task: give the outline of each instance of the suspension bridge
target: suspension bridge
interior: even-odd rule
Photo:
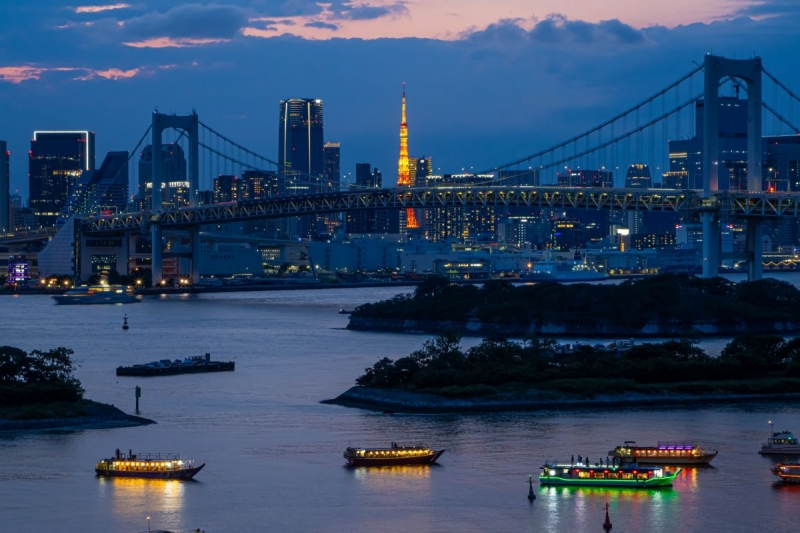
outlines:
[[[187,231],[191,242],[190,258],[198,258],[200,243],[199,230],[202,225],[379,209],[387,210],[472,207],[523,207],[596,210],[673,212],[702,222],[703,277],[717,276],[721,259],[736,259],[748,263],[748,280],[761,278],[761,240],[763,224],[766,220],[800,216],[800,170],[795,160],[793,169],[781,173],[764,167],[763,133],[767,127],[774,136],[798,136],[794,108],[800,97],[764,68],[760,58],[736,59],[707,55],[703,63],[651,96],[594,127],[561,143],[475,174],[495,174],[488,186],[485,179],[447,187],[400,187],[389,189],[339,190],[339,183],[327,183],[323,177],[290,170],[234,141],[201,121],[196,113],[186,116],[153,113],[152,123],[131,153],[132,158],[149,136],[154,154],[160,153],[165,132],[177,132],[172,144],[181,144],[188,155],[188,206],[164,208],[161,188],[152,185],[152,204],[143,211],[81,218],[75,225],[75,271],[85,278],[93,244],[108,236],[121,236],[119,252],[125,254],[132,249],[131,239],[148,234],[152,243],[151,261],[154,284],[162,277],[164,231]],[[307,194],[287,194],[220,204],[200,205],[198,193],[213,175],[241,173],[246,170],[271,172],[283,179],[285,190],[302,190]],[[728,91],[746,92],[747,144],[735,164],[729,164],[729,147],[720,147],[720,92]],[[670,188],[626,188],[620,183],[619,170],[642,161],[665,176],[683,177]],[[616,173],[614,186],[595,187],[558,185],[558,173],[570,169],[596,169]],[[720,244],[721,225],[734,222],[747,224],[746,248],[741,252],[722,254]],[[702,156],[689,169],[685,164],[677,173],[673,143],[697,138]],[[157,157],[153,157],[152,184],[163,183],[162,168]],[[519,184],[520,176],[535,176],[535,186]],[[193,260],[192,278],[199,279],[199,271]],[[772,99],[763,97],[771,91]]]

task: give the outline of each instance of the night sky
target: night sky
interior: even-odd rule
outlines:
[[[27,152],[34,129],[88,129],[96,132],[98,165],[109,150],[131,150],[149,124],[150,112],[199,113],[201,120],[242,144],[270,158],[277,159],[278,100],[291,97],[324,99],[326,140],[342,142],[342,173],[353,172],[355,162],[368,161],[383,171],[385,185],[393,185],[396,175],[401,84],[407,82],[410,155],[432,155],[435,168],[447,173],[495,166],[572,136],[652,94],[693,68],[707,52],[732,57],[762,56],[766,68],[800,94],[800,69],[796,58],[800,43],[800,1],[796,0],[386,0],[256,0],[211,4],[148,0],[104,5],[50,0],[4,1],[0,7],[0,139],[6,140],[12,153],[11,187],[27,198]]]

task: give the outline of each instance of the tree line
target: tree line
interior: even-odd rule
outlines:
[[[625,350],[579,345],[568,351],[561,349],[555,340],[532,337],[517,342],[504,339],[483,339],[480,344],[465,350],[461,348],[459,334],[445,333],[425,342],[422,348],[405,357],[393,360],[384,356],[355,380],[358,386],[415,391],[461,387],[468,391],[480,391],[482,387],[495,387],[512,384],[574,391],[577,382],[604,380],[612,387],[622,387],[615,392],[629,392],[625,387],[640,384],[680,383],[697,381],[748,380],[759,378],[800,378],[800,338],[787,340],[777,336],[742,335],[729,342],[718,357],[709,355],[694,342],[686,339],[636,345]]]
[[[62,401],[72,402],[82,400],[84,391],[79,380],[74,377],[75,364],[72,359],[73,351],[67,348],[59,347],[47,351],[35,350],[28,352],[18,348],[9,346],[0,346],[0,406],[14,406]]]
[[[353,313],[356,317],[467,322],[474,319],[486,323],[517,325],[523,328],[536,323],[556,323],[579,324],[587,328],[607,323],[627,326],[636,331],[650,322],[685,324],[688,331],[694,323],[708,321],[724,325],[737,325],[743,322],[800,321],[800,290],[789,283],[771,278],[756,281],[735,283],[722,278],[703,279],[688,275],[667,274],[649,278],[630,280],[617,284],[572,284],[542,283],[516,286],[505,280],[489,280],[481,286],[453,284],[442,278],[431,278],[418,285],[413,294],[395,296],[391,299],[359,306]]]

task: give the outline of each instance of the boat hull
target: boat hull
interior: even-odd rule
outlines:
[[[771,467],[771,472],[778,477],[785,483],[790,484],[800,484],[800,464],[778,464]]]
[[[376,458],[345,456],[346,461],[348,466],[369,466],[373,467],[378,466],[418,465],[427,465],[435,463],[445,450],[439,450],[432,454],[410,457],[394,457]]]
[[[545,477],[540,477],[540,484],[546,486],[572,486],[595,487],[620,488],[635,488],[642,489],[671,487],[673,482],[674,476],[641,480],[619,480],[597,479],[580,479],[562,478],[554,476],[549,476]]]
[[[138,298],[132,296],[120,297],[89,297],[79,296],[77,297],[61,295],[54,295],[53,297],[58,304],[65,305],[87,305],[110,304],[119,304],[136,303],[140,301]]]
[[[703,456],[684,458],[668,458],[648,457],[646,458],[638,457],[636,461],[638,464],[645,465],[707,465],[716,457],[717,453],[712,454],[707,454]]]
[[[197,467],[186,469],[166,471],[135,471],[129,470],[125,471],[102,469],[96,469],[96,475],[102,477],[144,478],[151,479],[171,479],[190,480],[206,465],[204,463]]]
[[[779,455],[783,456],[792,455],[800,455],[800,446],[794,446],[792,447],[787,447],[783,448],[777,447],[767,448],[763,448],[757,453],[764,455]]]
[[[205,364],[187,364],[173,365],[162,367],[148,367],[144,366],[124,367],[118,367],[116,370],[116,376],[128,376],[145,377],[175,375],[193,373],[200,373],[230,371],[235,371],[235,362],[213,362]]]

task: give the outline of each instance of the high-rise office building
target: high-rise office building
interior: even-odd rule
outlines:
[[[321,192],[325,167],[323,149],[324,130],[323,125],[323,103],[321,99],[309,99],[294,98],[280,101],[278,170],[283,182],[282,186],[287,195],[301,195]],[[308,215],[285,220],[285,232],[291,236],[310,237],[315,225],[316,217]]]
[[[99,169],[95,170],[84,171],[72,189],[56,221],[56,226],[62,226],[70,216],[76,213],[86,215],[105,213],[112,214],[117,214],[125,211],[127,207],[129,186],[128,169],[129,152],[125,151],[114,151],[107,154]]]
[[[190,186],[187,175],[187,164],[183,148],[177,143],[163,144],[161,148],[162,207],[179,207],[189,205]],[[152,179],[153,151],[151,145],[147,145],[140,154],[139,169],[139,180],[137,198],[142,209],[150,209],[152,200]]]
[[[323,147],[323,151],[324,169],[323,173],[324,181],[323,192],[339,191],[340,187],[341,176],[340,173],[340,143],[336,142],[326,142]]]
[[[648,165],[638,163],[629,165],[626,175],[625,188],[652,188],[652,182],[650,170]]]
[[[10,153],[7,149],[6,141],[0,141],[0,234],[11,230],[10,203],[10,174],[9,167]]]
[[[240,197],[244,200],[256,200],[263,199],[280,195],[281,193],[279,176],[276,172],[256,170],[247,170],[242,173],[242,178],[240,188]]]
[[[53,226],[68,197],[71,190],[84,171],[95,169],[95,136],[93,131],[35,131],[33,137],[29,154],[29,181],[30,207],[38,219],[38,224],[43,227]]]
[[[279,152],[278,157],[279,171],[286,182],[285,187],[288,194],[306,194],[320,192],[325,168],[323,149],[323,104],[321,99],[304,99],[294,98],[280,101],[279,134]]]
[[[613,172],[604,170],[594,170],[568,169],[563,173],[557,173],[557,182],[558,186],[579,187],[608,188],[613,187]]]
[[[220,175],[213,180],[214,202],[215,204],[233,202],[240,200],[240,186],[239,177],[232,175]]]
[[[396,221],[397,217],[392,218],[390,211],[374,209],[346,212],[346,232],[353,234],[378,233],[390,233],[393,228],[393,233],[398,233],[396,227],[391,224],[392,220]],[[370,163],[356,163],[355,184],[351,187],[357,190],[373,189],[382,187],[382,175],[378,168],[372,168]]]

